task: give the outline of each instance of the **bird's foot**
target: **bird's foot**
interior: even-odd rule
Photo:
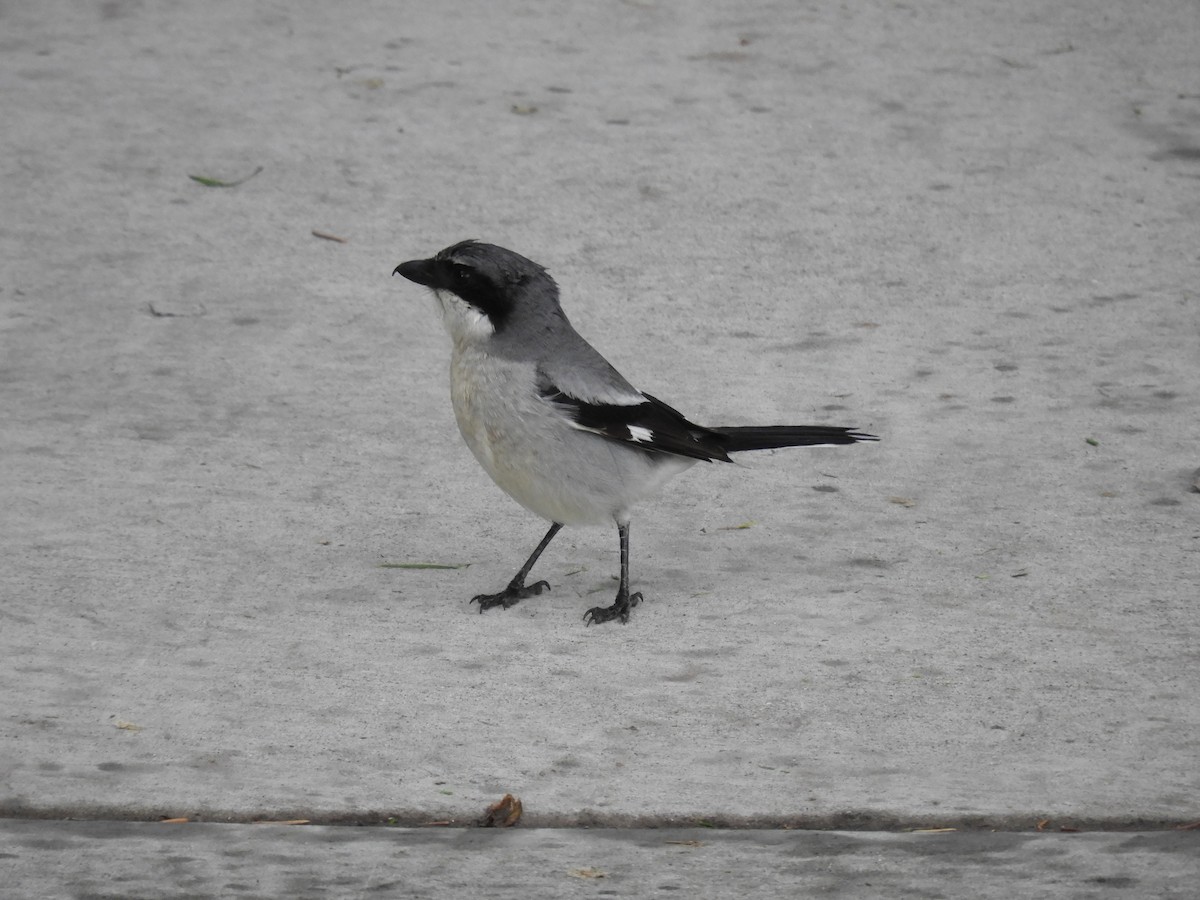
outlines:
[[[499,606],[507,609],[523,599],[538,595],[544,591],[551,590],[547,581],[543,580],[530,585],[511,583],[502,591],[494,594],[480,594],[472,598],[470,602],[479,604],[480,612]]]
[[[631,609],[644,599],[640,592],[631,595],[623,591],[617,597],[615,602],[610,607],[594,607],[585,612],[584,619],[587,625],[602,624],[614,620],[618,620],[623,624],[628,623]]]

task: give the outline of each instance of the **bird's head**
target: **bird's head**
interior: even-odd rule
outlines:
[[[446,327],[455,342],[481,343],[502,332],[519,319],[553,318],[560,315],[557,287],[543,267],[514,252],[498,246],[467,240],[450,246],[428,259],[407,261],[396,267],[392,272],[433,290],[440,306]]]

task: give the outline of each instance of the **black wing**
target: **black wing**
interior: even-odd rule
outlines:
[[[541,385],[539,391],[542,397],[556,406],[575,428],[594,433],[608,439],[634,446],[651,453],[664,453],[707,461],[732,461],[723,447],[724,439],[719,434],[689,421],[679,412],[651,395],[643,394],[644,402],[629,404],[594,403],[580,400],[565,393],[547,381]]]

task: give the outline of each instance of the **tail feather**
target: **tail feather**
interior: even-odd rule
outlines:
[[[773,426],[717,427],[709,430],[722,437],[722,448],[727,452],[759,450],[798,446],[821,446],[844,445],[880,439],[876,436],[850,428],[814,425],[810,426]]]

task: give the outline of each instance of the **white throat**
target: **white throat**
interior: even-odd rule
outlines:
[[[434,290],[434,295],[439,306],[444,326],[455,344],[473,346],[484,344],[491,338],[495,331],[494,327],[489,318],[482,312],[451,292],[442,290]]]

